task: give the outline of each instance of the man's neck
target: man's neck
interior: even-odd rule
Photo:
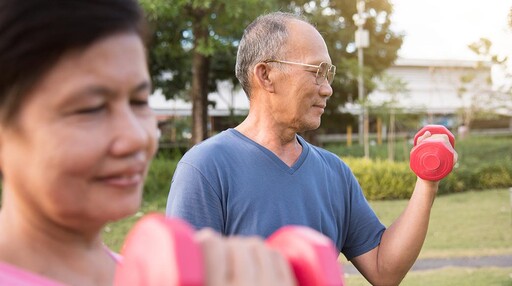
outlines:
[[[291,167],[298,159],[302,151],[302,147],[297,138],[296,133],[294,130],[289,129],[279,126],[275,123],[263,120],[258,120],[250,114],[240,125],[238,125],[235,129],[250,139],[271,151],[287,165]]]

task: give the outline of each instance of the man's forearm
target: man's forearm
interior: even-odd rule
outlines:
[[[410,269],[418,256],[426,236],[430,215],[431,208],[438,188],[438,183],[426,181],[419,179],[416,183],[414,191],[406,208],[390,227],[386,229],[382,237],[381,242],[376,248],[352,260],[354,264],[358,269],[372,285],[398,285],[402,280]]]
[[[378,247],[377,262],[379,273],[384,273],[392,277],[399,277],[400,282],[412,266],[419,254],[427,233],[431,209],[438,187],[438,182],[425,181],[418,178],[414,191],[406,208],[397,220],[384,232],[380,246]]]

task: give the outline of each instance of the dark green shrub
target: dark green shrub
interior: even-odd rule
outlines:
[[[382,199],[390,199],[409,198],[414,188],[416,177],[410,169],[408,164],[404,162],[392,162],[385,160],[372,160],[361,158],[342,158],[349,165],[360,184],[367,199],[373,200]]]
[[[512,186],[512,167],[509,161],[509,165],[492,165],[484,166],[475,171],[475,178],[476,183],[475,187],[478,189],[482,189],[499,188]]]
[[[459,157],[458,162],[451,174],[442,180],[439,187],[438,194],[443,194],[473,190],[477,190],[501,188],[507,188],[512,186],[512,137],[470,137],[464,140],[457,141],[456,146]],[[378,146],[370,146],[371,161],[354,157],[362,156],[362,147],[357,145],[350,147],[339,145],[328,146],[329,150],[341,156],[351,168],[358,179],[368,199],[383,199],[408,198],[413,190],[416,177],[409,168],[407,152],[413,147],[409,143],[401,142],[395,152],[399,156],[395,158],[403,161],[393,163],[385,161],[387,148],[385,144]]]
[[[343,159],[350,167],[358,180],[367,198],[371,200],[409,198],[415,186],[416,176],[409,167],[409,164],[405,162],[392,162],[379,159],[374,160],[359,158],[348,157]],[[503,188],[512,186],[512,162],[503,162],[498,165],[488,164],[473,168],[466,166],[456,166],[450,175],[446,177],[440,182],[438,194],[443,194],[474,190]]]
[[[468,182],[463,179],[463,175],[461,175],[457,169],[454,169],[451,174],[450,174],[446,177],[442,179],[439,185],[438,194],[444,194],[460,192],[467,190]]]
[[[149,170],[144,188],[144,201],[146,202],[150,201],[157,205],[153,206],[159,208],[165,207],[166,201],[170,186],[172,177],[176,168],[179,159],[168,159],[164,157],[157,156],[152,162]]]

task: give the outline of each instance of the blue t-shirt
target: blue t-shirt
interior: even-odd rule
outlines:
[[[380,222],[368,204],[355,177],[347,165],[334,154],[310,144],[301,137],[296,136],[303,148],[301,155],[292,167],[288,166],[273,153],[234,129],[229,129],[197,145],[188,151],[179,162],[172,181],[167,204],[167,215],[184,218],[197,228],[210,227],[226,235],[258,235],[266,238],[282,226],[292,224],[309,226],[319,231],[332,239],[338,249],[349,259],[361,255],[378,246],[385,228]]]

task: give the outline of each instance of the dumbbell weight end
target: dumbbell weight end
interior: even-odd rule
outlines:
[[[410,163],[410,167],[417,176],[425,180],[434,181],[439,181],[450,173],[453,167],[453,154],[443,142],[426,142],[415,147],[411,153]]]

